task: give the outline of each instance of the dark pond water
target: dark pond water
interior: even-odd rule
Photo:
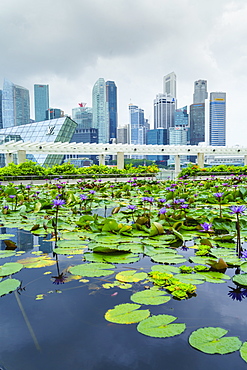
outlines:
[[[233,301],[228,295],[229,287],[234,285],[230,282],[219,284],[205,283],[197,286],[197,296],[187,300],[179,301],[172,299],[168,303],[157,306],[145,306],[154,314],[171,314],[178,317],[178,322],[185,323],[187,328],[183,334],[172,338],[160,339],[145,336],[137,332],[136,324],[126,325],[112,324],[104,319],[104,312],[118,304],[131,302],[129,297],[135,291],[142,290],[141,285],[135,284],[130,290],[110,289],[103,289],[101,284],[114,278],[88,278],[89,282],[83,283],[75,280],[62,285],[55,285],[51,276],[56,275],[56,265],[49,267],[33,269],[23,269],[17,275],[25,289],[18,293],[13,293],[0,298],[0,325],[1,329],[0,360],[0,368],[7,370],[56,370],[65,369],[82,370],[125,370],[130,369],[153,370],[172,370],[245,369],[247,365],[240,357],[239,352],[226,355],[207,355],[192,348],[188,343],[189,334],[201,326],[218,326],[229,330],[228,336],[237,336],[243,341],[247,341],[247,298],[241,302]],[[52,249],[52,243],[22,231],[15,230],[17,244],[31,256],[32,247],[49,253]],[[70,265],[78,263],[82,257],[67,258],[59,255],[59,267],[61,271]],[[146,257],[137,263],[130,265],[126,265],[126,269],[143,267],[148,272],[152,262]],[[45,294],[44,299],[36,301],[37,294]],[[18,259],[14,258],[4,259],[4,263]],[[43,275],[47,271],[52,271],[51,275]],[[13,231],[1,229],[2,233]],[[122,270],[125,265],[116,265]],[[191,252],[184,252],[185,256]]]

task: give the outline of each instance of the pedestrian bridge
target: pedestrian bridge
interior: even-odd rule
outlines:
[[[99,155],[99,164],[105,164],[105,155],[117,155],[117,167],[121,169],[124,168],[124,156],[138,155],[175,155],[175,173],[180,172],[180,156],[184,155],[191,156],[197,156],[197,162],[200,167],[204,168],[204,163],[205,155],[216,155],[244,156],[244,164],[247,165],[247,147],[235,146],[219,146],[187,145],[145,145],[121,144],[91,144],[87,143],[37,142],[10,141],[5,143],[0,144],[0,153],[4,153],[6,156],[6,162],[7,164],[13,161],[13,154],[17,152],[18,160],[18,164],[26,160],[26,154],[60,154],[67,155],[71,154],[80,155]]]

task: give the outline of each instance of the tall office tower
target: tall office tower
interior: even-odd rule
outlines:
[[[60,110],[62,109],[54,108],[48,108],[50,109],[46,110],[46,119],[44,120],[48,120],[64,117],[64,111]]]
[[[164,75],[163,82],[163,93],[170,97],[174,98],[176,101],[176,74],[173,72],[169,74],[165,76]]]
[[[205,101],[208,97],[207,88],[207,80],[199,80],[194,82],[194,86],[193,103],[190,107],[190,145],[197,145],[201,142],[205,142]]]
[[[222,92],[210,92],[210,110],[209,131],[210,145],[215,146],[226,146],[226,93]]]
[[[109,115],[109,138],[111,142],[112,140],[110,139],[116,139],[117,137],[117,88],[114,81],[107,81],[106,84],[106,101],[108,105]]]
[[[29,92],[26,88],[13,84],[10,80],[4,79],[2,98],[2,112],[3,128],[6,128],[25,124],[29,124],[30,120],[30,105]]]
[[[129,136],[129,124],[124,125],[126,126],[118,127],[117,130],[117,143],[128,144],[130,144]]]
[[[144,110],[135,105],[131,104],[129,104],[130,122],[130,142],[131,144],[142,145],[146,143],[146,134],[148,125],[148,121],[144,118]]]
[[[35,121],[38,122],[46,120],[46,112],[49,108],[49,85],[35,84],[34,87],[34,95],[35,115]]]
[[[109,143],[109,115],[108,104],[106,101],[106,86],[104,78],[99,78],[94,85],[92,93],[92,101],[93,123],[93,128],[98,129],[98,143]]]
[[[194,89],[193,100],[193,104],[201,103],[205,103],[205,101],[208,97],[207,86],[207,81],[205,80],[199,80],[194,82]]]
[[[4,128],[3,127],[2,118],[2,90],[0,90],[0,129]]]
[[[175,99],[172,97],[167,96],[167,94],[159,94],[155,96],[157,97],[154,101],[154,129],[162,128],[167,129],[174,126],[174,121],[175,103]]]
[[[147,132],[147,144],[150,145],[166,145],[168,140],[167,139],[167,129],[161,128],[157,128],[159,129],[152,129]],[[151,160],[160,161],[164,163],[162,164],[167,164],[167,160],[169,159],[169,156],[159,155],[151,155],[146,157],[148,158],[147,159]]]
[[[77,129],[88,129],[92,128],[93,120],[92,108],[88,107],[86,107],[86,103],[79,103],[79,107],[75,108],[72,109],[72,119],[78,124]]]

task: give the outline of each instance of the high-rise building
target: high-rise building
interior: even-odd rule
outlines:
[[[146,144],[146,135],[148,128],[149,130],[149,125],[148,120],[144,118],[144,110],[135,105],[131,104],[129,104],[130,122],[130,143],[132,144],[141,145]]]
[[[170,97],[175,99],[176,101],[176,74],[173,72],[169,74],[165,76],[164,75],[163,82],[163,93]]]
[[[210,145],[215,146],[226,146],[226,93],[222,92],[210,92],[210,110],[209,129],[209,133]]]
[[[167,129],[161,128],[157,128],[159,129],[152,129],[147,132],[147,144],[150,145],[167,145],[168,140],[167,135]],[[148,158],[146,159],[152,160],[166,162],[163,164],[167,164],[167,159],[168,161],[169,156],[159,155],[151,155],[146,157]]]
[[[205,101],[208,97],[207,88],[207,80],[199,80],[194,82],[194,86],[193,103],[190,107],[190,145],[197,145],[201,142],[205,142]]]
[[[93,128],[98,129],[98,143],[109,143],[109,115],[108,104],[106,101],[106,86],[104,78],[99,78],[94,85],[92,93],[92,101],[93,123]]]
[[[25,124],[29,124],[30,120],[30,105],[29,92],[26,88],[13,84],[10,80],[4,79],[3,89],[2,96],[2,114],[3,128],[6,128]]]
[[[78,124],[77,129],[88,129],[92,128],[93,120],[92,108],[88,107],[86,107],[86,103],[80,103],[78,107],[72,109],[72,119]]]
[[[112,140],[110,139],[116,139],[117,137],[117,89],[116,85],[114,81],[107,81],[106,84],[106,101],[108,105],[109,117],[109,138],[111,142]]]
[[[167,129],[174,126],[174,120],[175,102],[175,98],[171,97],[170,97],[166,94],[159,94],[155,96],[157,97],[154,101],[154,129],[162,128]]]
[[[0,90],[0,129],[4,128],[3,127],[2,118],[2,90]]]
[[[194,89],[193,100],[193,104],[201,103],[205,103],[205,101],[208,97],[207,86],[207,81],[205,80],[198,80],[194,82]]]
[[[117,130],[117,143],[128,144],[130,144],[129,135],[130,137],[129,132],[129,127],[130,127],[127,123],[126,125],[122,127],[118,127]]]
[[[38,122],[46,120],[46,112],[49,108],[49,85],[35,84],[34,87],[34,95],[35,115],[35,121]]]
[[[46,118],[44,119],[48,120],[64,117],[64,111],[60,110],[62,109],[54,108],[48,108],[50,109],[46,110]]]

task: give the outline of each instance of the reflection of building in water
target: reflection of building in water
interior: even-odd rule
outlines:
[[[38,246],[38,249],[44,253],[51,253],[53,249],[53,244],[49,241],[44,239],[44,237],[41,237],[34,235],[30,232],[24,230],[20,230],[15,228],[7,228],[3,227],[1,228],[0,229],[0,233],[3,234],[11,234],[15,236],[11,237],[7,237],[6,239],[13,241],[17,246],[19,251],[20,250],[25,251],[27,252],[32,250],[34,246]],[[1,250],[5,250],[6,246],[3,240],[1,240],[0,248]]]

